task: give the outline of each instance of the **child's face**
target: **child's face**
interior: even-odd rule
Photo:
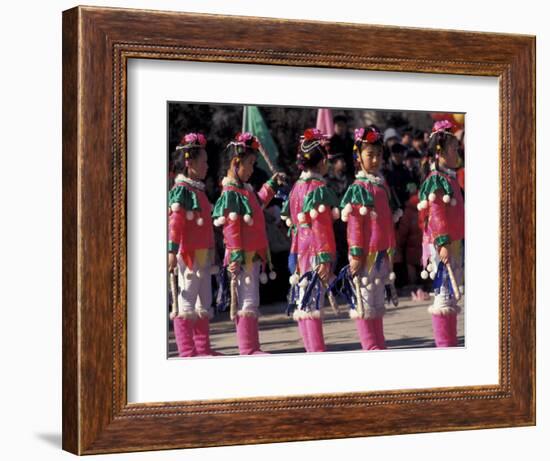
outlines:
[[[244,182],[248,182],[253,172],[255,163],[257,159],[257,155],[250,153],[240,160],[238,168],[238,173],[240,180]]]
[[[381,147],[377,145],[367,144],[361,151],[361,165],[362,169],[369,173],[373,174],[377,173],[380,169],[382,165],[382,151]]]
[[[189,161],[189,175],[195,179],[204,180],[208,171],[207,154],[205,150],[201,149],[197,157]]]
[[[458,140],[453,137],[447,144],[445,149],[442,154],[439,155],[439,162],[442,166],[453,169],[458,167]]]

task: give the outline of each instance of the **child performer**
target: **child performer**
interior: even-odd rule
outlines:
[[[212,223],[210,213],[212,208],[205,193],[204,179],[208,170],[206,146],[206,138],[200,133],[189,133],[184,136],[176,149],[177,155],[175,162],[176,175],[174,187],[168,192],[170,212],[169,219],[168,266],[170,272],[178,267],[178,314],[173,320],[174,329],[179,356],[183,357],[211,355],[222,355],[211,349],[209,335],[209,320],[212,316],[211,272],[216,270],[212,265],[214,254],[214,241]]]
[[[333,218],[339,218],[338,202],[335,194],[327,185],[324,177],[328,171],[328,142],[318,129],[306,129],[301,138],[297,158],[298,168],[303,170],[283,207],[282,216],[291,230],[292,240],[289,262],[291,290],[291,304],[297,301],[293,316],[296,321],[307,352],[322,352],[326,350],[322,327],[321,312],[325,291],[333,266],[336,262],[336,247],[333,229]]]
[[[224,263],[237,285],[236,295],[237,309],[235,320],[239,351],[241,355],[261,354],[258,327],[259,305],[259,282],[266,283],[268,278],[265,271],[266,263],[271,267],[263,210],[272,199],[276,192],[278,182],[282,180],[282,175],[277,173],[263,185],[257,194],[247,181],[252,174],[260,146],[258,139],[249,133],[239,133],[233,141],[228,144],[226,151],[229,156],[229,165],[226,176],[222,181],[222,193],[215,205],[213,213],[214,225],[223,227],[224,242],[226,247]],[[277,275],[271,270],[268,277],[273,280]]]
[[[392,271],[392,258],[396,244],[394,232],[394,223],[400,218],[400,212],[393,200],[388,186],[380,171],[382,163],[383,147],[382,135],[375,127],[355,129],[355,142],[354,151],[359,169],[355,181],[348,189],[341,202],[342,220],[347,222],[347,235],[349,251],[350,271],[355,283],[356,306],[350,310],[350,317],[355,320],[362,348],[366,350],[386,349],[383,329],[383,317],[385,313],[385,285],[393,283],[395,275]]]
[[[433,158],[430,173],[421,185],[419,202],[420,218],[424,223],[422,266],[426,268],[421,274],[423,279],[432,278],[435,296],[434,303],[429,309],[431,315],[436,347],[453,347],[457,345],[457,315],[460,311],[457,301],[463,280],[464,213],[464,201],[461,189],[456,177],[455,170],[458,166],[458,139],[448,130],[453,126],[446,120],[435,123],[429,142],[429,153]]]

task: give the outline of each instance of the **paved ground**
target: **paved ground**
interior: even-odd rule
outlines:
[[[411,301],[410,297],[400,297],[399,307],[388,306],[384,322],[384,329],[387,347],[391,349],[419,348],[434,347],[433,336],[431,324],[431,315],[426,311],[432,300],[421,303]],[[273,353],[305,352],[295,322],[284,313],[286,305],[282,303],[277,303],[262,306],[260,321],[260,339],[263,350]],[[349,319],[347,307],[342,303],[340,316],[336,316],[328,305],[324,310],[324,319],[323,326],[326,345],[329,352],[360,350],[360,345],[355,328],[354,322]],[[228,313],[220,313],[211,321],[211,343],[216,350],[225,354],[238,354],[234,324],[229,319]],[[458,322],[459,346],[464,345],[464,328],[463,315],[459,314]],[[176,346],[172,329],[169,333],[169,357],[177,356]]]

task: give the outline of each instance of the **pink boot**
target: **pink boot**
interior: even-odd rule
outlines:
[[[385,339],[383,329],[383,317],[379,317],[379,318],[374,319],[375,328],[378,348],[382,350],[386,349]]]
[[[235,320],[237,332],[238,347],[240,355],[246,355],[267,354],[260,349],[258,326],[258,319],[254,316],[242,316],[238,315]]]
[[[306,318],[304,320],[309,344],[309,348],[308,352],[323,352],[327,350],[325,345],[322,324],[322,320],[319,318]]]
[[[197,355],[202,356],[217,356],[224,355],[212,349],[211,347],[209,335],[209,321],[208,317],[200,317],[196,319],[194,326],[194,341]]]
[[[436,347],[454,347],[457,345],[456,330],[456,313],[449,313],[451,314],[432,315],[432,323]]]
[[[379,350],[378,343],[376,323],[376,319],[368,319],[356,318],[356,325],[359,337],[361,344],[363,350]]]
[[[182,357],[192,357],[197,355],[193,337],[193,328],[194,318],[186,318],[176,317],[173,321],[175,337],[179,356]]]
[[[307,327],[305,321],[305,319],[299,319],[298,321],[297,319],[298,328],[303,341],[306,352],[310,352],[309,337]]]

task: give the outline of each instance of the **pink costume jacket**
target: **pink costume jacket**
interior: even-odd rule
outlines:
[[[268,261],[268,245],[263,208],[269,204],[276,192],[276,183],[271,179],[263,185],[257,194],[249,183],[241,184],[227,177],[222,180],[222,193],[215,205],[213,213],[214,225],[223,227],[224,242],[226,247],[224,265],[228,265],[231,262],[237,262],[248,265],[258,258],[264,263]]]
[[[367,257],[369,271],[376,255],[386,253],[391,257],[396,246],[394,224],[399,215],[397,211],[394,216],[390,205],[391,199],[391,193],[383,177],[369,174],[360,170],[353,184],[349,187],[340,204],[342,211],[342,220],[347,222],[347,236],[349,251],[349,255],[363,258]]]
[[[419,194],[421,198],[417,208],[421,211],[420,219],[424,221],[424,245],[433,245],[437,248],[441,246],[450,244],[464,239],[464,202],[460,186],[455,173],[451,170],[433,169],[421,186]],[[426,265],[427,255],[425,250],[423,257],[423,265]]]
[[[204,186],[202,182],[189,179],[182,175],[177,175],[173,188],[169,192],[169,230],[168,251],[179,252],[187,267],[193,267],[193,263],[197,262],[201,268],[208,263],[212,263],[214,242],[212,222],[210,215],[212,207],[204,191]]]
[[[285,203],[281,215],[289,227],[292,237],[292,241],[289,259],[289,268],[292,273],[298,271],[299,275],[312,270],[312,264],[317,264],[329,262],[335,262],[336,254],[336,248],[333,227],[333,219],[338,217],[337,199],[335,195],[327,186],[322,176],[307,172],[303,172],[295,184],[288,199]]]

